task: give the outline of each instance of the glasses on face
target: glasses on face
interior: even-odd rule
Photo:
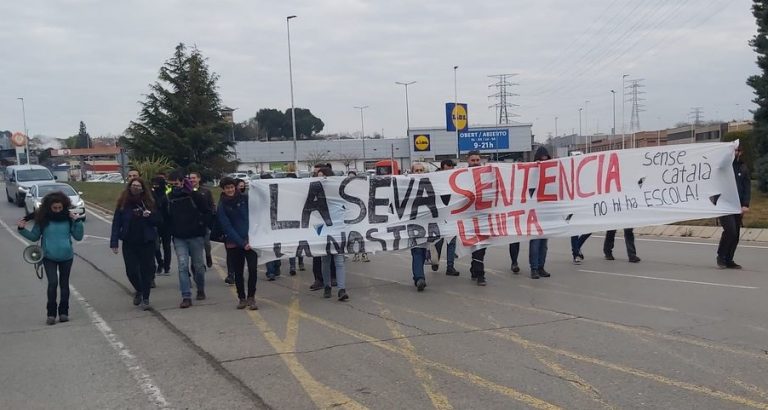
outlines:
[[[424,170],[422,169],[416,169],[412,172],[415,173],[424,173]]]

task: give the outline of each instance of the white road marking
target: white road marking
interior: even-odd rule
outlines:
[[[691,245],[696,245],[717,246],[720,244],[712,242],[697,242],[676,240],[656,239],[640,238],[636,236],[635,240],[638,241],[654,242],[671,243]],[[745,245],[741,243],[737,246],[740,248],[767,249],[768,249],[768,246],[750,245]],[[593,237],[598,238],[604,238],[604,236],[598,235],[593,235]],[[619,240],[623,240],[623,237],[617,236],[616,239]]]
[[[75,299],[79,301],[90,318],[92,323],[108,342],[139,386],[150,402],[159,408],[164,409],[171,409],[172,407],[168,402],[149,374],[142,366],[139,360],[119,338],[108,324],[77,290],[75,287],[70,284],[70,290]],[[28,242],[7,225],[4,221],[0,220],[0,225],[22,244],[27,246]]]
[[[102,216],[98,213],[89,208],[85,211],[89,214],[96,217],[97,218],[106,223],[111,225],[112,222],[108,220],[104,217]]]
[[[577,270],[581,272],[599,274],[615,276],[628,277],[674,282],[695,284],[713,286],[734,288],[743,289],[759,289],[759,287],[718,283],[695,281],[667,278],[647,276],[640,275],[624,274],[612,272],[608,272],[588,270],[579,269]]]

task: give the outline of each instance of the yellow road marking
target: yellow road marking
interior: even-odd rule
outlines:
[[[486,331],[475,326],[442,318],[425,313],[402,307],[397,307],[406,312],[419,315],[429,319],[455,325],[470,330],[482,331],[527,347],[537,348],[570,358],[620,372],[651,380],[666,385],[702,394],[724,400],[760,409],[768,409],[768,404],[754,401],[748,398],[716,390],[705,386],[701,386],[673,379],[660,375],[586,356],[573,352],[552,347],[525,339],[516,333],[508,329],[500,331]]]
[[[520,392],[512,388],[498,384],[471,373],[437,362],[416,355],[413,360],[427,367],[435,369],[464,380],[489,390],[506,396],[538,409],[559,409],[560,407],[542,400],[530,395]],[[298,313],[302,318],[307,319],[339,332],[367,342],[375,346],[388,351],[405,357],[409,356],[407,350],[387,342],[383,342],[376,338],[302,311]],[[280,303],[265,298],[259,297],[260,301],[276,307],[287,309],[288,307]]]
[[[286,338],[282,341],[277,334],[268,324],[258,311],[246,311],[248,315],[267,340],[308,395],[318,408],[325,409],[337,408],[352,409],[367,409],[363,405],[343,393],[318,382],[299,361],[295,353],[296,343],[298,332],[298,320],[300,315],[299,300],[294,296],[288,309],[288,318],[286,326]],[[219,265],[214,265],[220,277],[225,278],[226,274]],[[232,293],[236,294],[236,290],[232,289]]]

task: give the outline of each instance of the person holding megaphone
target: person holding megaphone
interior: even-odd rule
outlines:
[[[40,206],[34,215],[34,224],[31,230],[26,229],[28,221],[24,218],[17,223],[18,232],[27,239],[34,242],[40,240],[44,256],[42,262],[48,280],[47,295],[47,325],[55,325],[57,314],[60,322],[69,322],[69,280],[74,254],[72,243],[72,237],[77,241],[83,240],[84,227],[79,215],[70,212],[71,202],[70,197],[59,191],[49,193],[44,197]],[[60,288],[60,300],[57,306],[57,288]]]

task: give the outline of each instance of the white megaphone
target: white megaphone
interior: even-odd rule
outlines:
[[[37,264],[41,262],[44,257],[44,253],[42,247],[36,244],[34,244],[26,247],[23,252],[23,258],[25,262],[32,264]]]

